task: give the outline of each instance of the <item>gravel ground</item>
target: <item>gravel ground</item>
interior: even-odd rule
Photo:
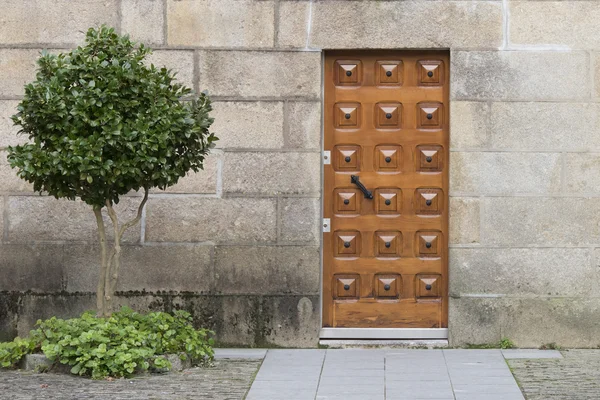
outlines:
[[[507,360],[520,386],[528,400],[536,400],[559,399],[563,400],[574,399],[600,399],[600,350],[562,350],[563,359],[521,359]]]
[[[194,368],[178,373],[144,375],[131,379],[119,379],[111,381],[96,381],[71,375],[55,373],[40,374],[28,371],[20,371],[0,370],[0,399],[20,400],[29,399],[115,399],[133,400],[144,399],[187,399],[240,400],[244,398],[260,365],[261,360],[217,360],[212,368]]]

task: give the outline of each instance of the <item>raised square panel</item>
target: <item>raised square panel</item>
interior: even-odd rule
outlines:
[[[340,171],[356,171],[360,170],[360,147],[356,145],[338,145],[334,147],[333,158],[333,166],[335,170]]]
[[[381,85],[401,85],[403,81],[403,63],[400,61],[377,61],[377,83]]]
[[[422,60],[418,62],[418,81],[420,85],[425,86],[439,86],[443,84],[443,62],[439,60]]]
[[[443,198],[444,198],[442,189],[436,188],[418,188],[415,192],[415,213],[419,215],[437,215],[441,214],[444,205],[443,202]]]
[[[375,234],[375,255],[381,257],[399,257],[401,253],[402,247],[402,236],[401,232],[397,231],[376,231]]]
[[[360,204],[361,198],[358,190],[349,188],[339,188],[335,189],[334,202],[334,213],[351,214],[360,214]]]
[[[401,209],[401,200],[402,202],[401,190],[397,188],[377,188],[376,191],[375,198],[376,210],[377,214],[399,214]]]
[[[335,245],[334,254],[341,257],[358,257],[360,254],[361,239],[360,232],[356,231],[335,231]]]
[[[380,274],[375,276],[375,289],[377,298],[386,299],[397,299],[400,297],[401,279],[400,275],[390,274]]]
[[[334,105],[335,109],[335,126],[338,128],[358,128],[360,125],[360,103],[338,103]]]
[[[443,159],[443,150],[441,146],[437,145],[421,145],[417,147],[417,170],[427,172],[438,172],[442,170],[444,160]]]
[[[441,247],[442,245],[441,232],[437,231],[420,231],[416,233],[416,253],[419,257],[428,258],[436,258],[441,256]]]
[[[359,275],[349,274],[339,275],[334,275],[334,282],[333,286],[334,290],[334,298],[346,299],[351,298],[358,298],[360,285],[360,279]]]
[[[417,116],[418,128],[423,129],[434,129],[441,128],[443,124],[443,105],[440,103],[421,103],[417,105]]]
[[[380,171],[389,172],[400,171],[400,167],[402,164],[402,147],[397,145],[379,145],[375,147],[375,169]]]
[[[401,127],[402,113],[402,105],[399,103],[376,103],[376,110],[375,114],[376,124],[375,124],[377,128],[388,129],[397,129]]]
[[[440,275],[430,274],[421,274],[416,276],[416,294],[417,298],[437,298],[441,296],[441,292],[442,286],[441,284],[442,278]]]
[[[343,86],[351,85],[351,86],[360,84],[362,75],[362,63],[358,60],[339,60],[335,62],[335,73],[336,85]]]

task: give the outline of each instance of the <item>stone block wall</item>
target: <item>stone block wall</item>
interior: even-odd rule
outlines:
[[[97,265],[94,215],[85,205],[38,196],[7,167],[5,148],[22,141],[9,119],[23,93],[23,85],[32,79],[40,50],[63,51],[81,44],[87,27],[105,23],[155,48],[151,61],[177,70],[180,81],[197,90],[208,90],[214,101],[214,130],[221,139],[202,173],[191,174],[166,192],[152,192],[140,227],[128,233],[118,300],[139,309],[187,308],[200,324],[216,329],[221,343],[255,345],[316,346],[320,321],[320,263],[322,50],[333,49],[451,49],[450,260],[450,341],[455,344],[494,342],[505,336],[524,347],[555,341],[564,346],[597,346],[600,342],[599,254],[600,244],[600,39],[600,2],[592,0],[329,1],[317,0],[48,0],[4,0],[0,18],[0,339],[26,332],[36,319],[56,314],[68,316],[93,307]],[[133,194],[118,205],[123,216],[133,213],[140,198]]]

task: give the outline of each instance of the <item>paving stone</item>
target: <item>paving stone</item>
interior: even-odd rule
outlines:
[[[564,358],[556,359],[511,359],[507,360],[527,399],[532,400],[597,399],[600,392],[600,350],[568,350],[561,352]]]
[[[214,351],[215,355],[215,359],[237,359],[248,360],[252,359],[263,360],[266,355],[267,350],[263,349],[227,348],[215,348]]]
[[[556,350],[549,350],[527,349],[506,349],[501,351],[505,359],[538,359],[559,358],[563,358],[562,354]]]
[[[180,373],[157,374],[143,375],[128,379],[116,379],[112,381],[84,379],[76,375],[52,373],[42,374],[20,371],[0,370],[0,393],[10,393],[10,397],[15,400],[38,399],[62,399],[66,400],[87,399],[128,399],[135,400],[160,398],[165,400],[186,399],[202,399],[223,400],[242,399],[250,386],[253,376],[260,365],[259,360],[215,360],[215,367],[203,368],[192,368]]]

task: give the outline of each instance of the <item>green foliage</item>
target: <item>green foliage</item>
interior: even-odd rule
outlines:
[[[40,348],[35,341],[28,338],[24,339],[17,337],[11,342],[0,343],[0,367],[7,368],[16,364],[27,354],[29,354]]]
[[[120,196],[130,191],[155,187],[163,189],[174,184],[189,171],[202,169],[204,158],[217,139],[208,129],[214,120],[207,115],[212,109],[207,94],[200,94],[197,100],[183,102],[182,98],[191,94],[191,90],[175,82],[174,74],[165,68],[158,68],[143,62],[150,50],[142,45],[138,47],[125,36],[119,36],[113,29],[103,26],[97,30],[91,29],[87,32],[85,45],[70,52],[56,55],[44,53],[38,61],[38,69],[35,81],[25,86],[25,95],[12,119],[21,128],[20,132],[29,136],[30,143],[9,148],[8,159],[12,167],[18,169],[18,175],[34,185],[34,190],[46,192],[57,198],[74,199],[78,197],[90,205],[103,207],[107,200],[117,204]]]
[[[44,321],[37,321],[37,329],[31,331],[30,337],[26,339],[16,339],[12,342],[0,344],[0,362],[3,367],[14,366],[24,355],[40,349],[50,360],[69,365],[73,374],[90,376],[95,379],[128,376],[135,372],[151,369],[169,369],[172,364],[162,355],[167,354],[179,354],[181,358],[190,357],[193,364],[200,364],[211,361],[213,356],[211,332],[203,329],[197,330],[192,326],[192,319],[189,313],[182,311],[175,311],[173,315],[161,312],[140,314],[124,307],[120,312],[114,313],[110,318],[96,318],[92,312],[85,313],[79,318],[65,320],[54,317]]]
[[[472,349],[492,349],[496,348],[505,349],[510,349],[515,347],[514,343],[509,339],[507,338],[502,338],[499,342],[495,343],[477,344],[469,344],[465,347]]]

